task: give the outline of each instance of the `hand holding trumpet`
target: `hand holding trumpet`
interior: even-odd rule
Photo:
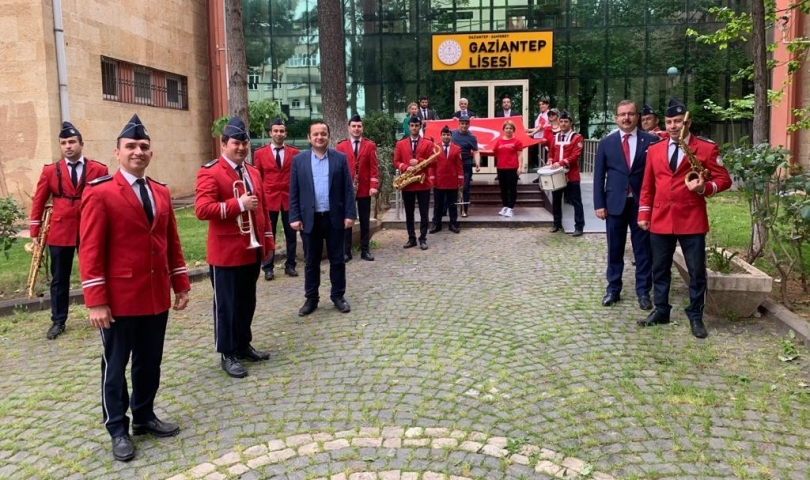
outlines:
[[[246,211],[251,211],[255,210],[258,206],[258,197],[255,195],[249,195],[248,193],[244,193],[238,198]]]

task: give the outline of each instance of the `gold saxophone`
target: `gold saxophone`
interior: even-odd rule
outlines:
[[[687,125],[686,125],[690,118],[689,112],[687,112],[684,117],[684,123],[678,139],[678,145],[684,152],[686,157],[690,163],[691,167],[690,171],[686,175],[684,179],[686,185],[688,186],[689,182],[693,180],[696,180],[701,177],[706,181],[710,179],[710,173],[697,158],[694,153],[684,140]]]
[[[394,179],[393,186],[395,189],[400,190],[409,185],[417,182],[424,183],[425,177],[425,173],[419,173],[430,165],[441,153],[441,148],[434,144],[434,151],[432,155],[419,163],[410,171],[407,170]]]
[[[32,260],[29,269],[27,284],[27,288],[28,298],[33,298],[35,287],[42,261],[46,251],[45,248],[49,232],[52,209],[52,205],[46,205],[42,216],[40,232],[37,238],[39,243],[29,242],[24,247],[27,253],[32,254]]]

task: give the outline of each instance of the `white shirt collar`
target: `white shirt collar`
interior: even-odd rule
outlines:
[[[77,162],[76,163],[84,165],[85,161],[85,159],[83,155],[77,160]],[[66,164],[70,164],[73,162],[71,162],[66,158],[64,158]]]
[[[119,170],[122,175],[126,180],[130,186],[133,186],[139,178],[144,178],[145,180],[145,177],[137,177],[126,171],[122,168],[119,168]]]
[[[237,167],[238,165],[224,155],[222,155],[222,157],[235,171]]]
[[[684,139],[684,143],[688,145],[688,144],[691,139],[691,133],[687,135],[688,136]],[[672,140],[670,137],[669,141],[669,145],[678,145],[678,143],[676,140]]]

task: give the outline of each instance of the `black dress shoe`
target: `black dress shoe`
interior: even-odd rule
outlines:
[[[266,352],[257,351],[252,345],[248,345],[245,349],[237,351],[235,355],[237,358],[250,360],[255,362],[260,361],[267,360],[270,358],[270,354]]]
[[[601,301],[601,304],[606,307],[610,306],[620,301],[620,294],[616,293],[606,293],[608,294],[604,295]]]
[[[133,423],[132,427],[134,436],[135,435],[151,434],[158,437],[168,437],[176,435],[180,432],[180,427],[176,424],[162,421],[157,418],[155,418],[143,424],[137,424]]]
[[[307,299],[303,305],[298,312],[299,316],[305,316],[310,314],[316,310],[318,306],[318,300],[311,299]]]
[[[351,311],[351,308],[348,302],[342,297],[341,297],[334,299],[333,302],[337,309],[342,313],[347,313]]]
[[[551,233],[555,233],[561,231],[562,229],[562,227],[557,225],[555,225],[550,229]]]
[[[540,182],[540,178],[539,177],[537,178],[530,183],[537,184]]]
[[[353,258],[352,254],[350,253],[344,255],[344,263],[346,263],[350,262]]]
[[[691,331],[693,335],[697,338],[706,338],[708,335],[708,333],[701,318],[694,320],[690,320]]]
[[[368,261],[374,261],[375,259],[373,255],[369,252],[362,252],[361,255],[361,259]]]
[[[65,332],[65,324],[53,323],[49,329],[46,335],[47,339],[51,340],[56,339],[60,335]]]
[[[653,304],[650,299],[649,295],[639,295],[638,298],[638,304],[640,309],[645,310],[652,310],[653,308]]]
[[[294,267],[285,267],[285,274],[290,277],[298,277],[299,275],[297,271],[296,271]]]
[[[245,378],[248,374],[247,370],[240,363],[235,356],[231,355],[222,355],[221,362],[222,369],[230,376],[234,378]]]
[[[454,233],[459,233],[460,231],[459,227],[456,225],[452,225],[452,224],[449,226],[449,230]]]
[[[427,250],[428,248],[428,246],[425,240],[423,240],[419,242],[419,246],[421,250]]]
[[[572,235],[574,237],[578,237],[583,235],[583,230],[581,229],[575,229],[575,230]]]
[[[429,233],[433,234],[434,233],[440,232],[442,229],[442,227],[440,226],[434,225],[429,229]]]
[[[666,324],[670,323],[670,316],[661,313],[654,309],[645,319],[637,321],[637,326],[647,327],[662,324]]]
[[[267,281],[272,281],[275,277],[274,272],[272,271],[266,271],[264,275],[264,279]]]
[[[135,455],[135,449],[131,439],[128,435],[112,438],[112,450],[113,456],[116,460],[124,462],[132,460]]]
[[[417,244],[416,240],[414,239],[409,239],[408,242],[402,247],[406,249],[415,247]]]

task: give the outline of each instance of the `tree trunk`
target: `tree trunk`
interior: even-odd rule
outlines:
[[[247,86],[247,67],[244,31],[242,17],[242,0],[224,0],[225,10],[225,20],[227,44],[228,72],[228,99],[229,103],[228,110],[230,116],[238,116],[244,121],[245,125],[249,125]]]
[[[317,5],[318,18],[321,86],[323,118],[331,131],[330,139],[332,145],[347,137],[345,63],[345,53],[343,25],[343,15],[341,11],[341,0],[318,0]]]
[[[349,105],[352,113],[357,113],[357,106],[358,88],[359,82],[357,78],[358,62],[357,58],[360,52],[360,48],[357,41],[357,16],[355,0],[348,0],[351,29],[351,65],[350,69],[351,85],[349,97]]]
[[[769,133],[768,126],[769,109],[767,96],[769,85],[769,76],[767,68],[765,15],[765,0],[752,0],[751,4],[752,26],[752,36],[751,43],[754,71],[754,90],[753,133],[753,144],[757,145],[768,140]]]

